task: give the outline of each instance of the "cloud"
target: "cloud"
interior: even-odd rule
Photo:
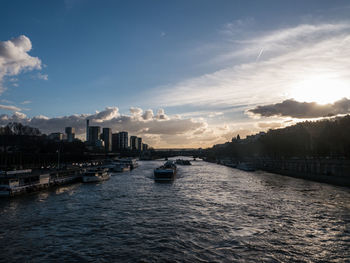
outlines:
[[[8,110],[17,112],[21,111],[21,109],[15,106],[11,105],[0,105],[0,109]]]
[[[20,104],[24,105],[32,103],[32,101],[28,100],[26,100],[20,103]]]
[[[273,104],[261,106],[257,106],[256,108],[248,110],[248,113],[255,114],[265,117],[278,116],[298,118],[314,118],[335,116],[341,114],[345,114],[350,113],[350,99],[344,98],[333,103],[322,105],[318,104],[314,102],[300,102],[293,100],[286,100],[280,103]]]
[[[18,122],[38,128],[44,133],[59,132],[64,132],[64,127],[71,126],[76,129],[76,133],[82,137],[85,137],[86,119],[90,119],[90,125],[97,125],[103,127],[108,127],[112,128],[113,132],[122,131],[128,131],[130,135],[142,136],[145,142],[151,144],[156,147],[161,146],[165,147],[184,146],[186,141],[191,138],[192,147],[199,144],[192,135],[198,130],[207,130],[207,122],[195,120],[190,118],[179,118],[166,115],[163,109],[158,110],[157,115],[153,115],[153,110],[146,110],[144,113],[142,109],[133,107],[130,109],[131,115],[120,114],[118,107],[107,107],[105,110],[97,112],[94,114],[78,114],[67,116],[50,118],[42,115],[31,118],[22,113],[16,112],[12,115],[4,114],[0,115],[0,125],[5,125],[10,122]],[[196,138],[199,140],[205,140],[202,138]]]
[[[0,94],[4,91],[5,87],[3,86],[4,76],[14,76],[19,74],[24,71],[28,71],[36,69],[41,69],[41,61],[39,58],[30,56],[28,53],[32,48],[31,42],[29,38],[23,35],[20,36],[7,41],[0,41]]]
[[[44,80],[48,80],[48,75],[47,74],[43,74],[39,72],[37,75],[37,78],[40,79]]]
[[[309,83],[301,89],[311,98],[319,93],[331,95],[330,99],[337,100],[343,97],[350,97],[350,89],[346,88],[350,85],[350,31],[350,22],[312,25],[305,24],[264,33],[257,37],[246,38],[235,44],[233,50],[214,56],[219,66],[227,65],[214,71],[196,77],[183,80],[173,84],[168,84],[155,89],[152,95],[152,100],[156,99],[161,102],[163,106],[175,106],[194,105],[201,106],[205,105],[221,107],[225,105],[229,106],[240,105],[257,105],[273,103],[292,98],[299,99],[294,92],[300,83]],[[309,79],[315,80],[322,77],[327,79],[324,85],[316,87]],[[337,87],[338,83],[342,83],[343,87]],[[331,87],[334,92],[328,92]],[[263,49],[263,55],[259,55]]]

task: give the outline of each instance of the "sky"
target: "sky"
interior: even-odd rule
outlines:
[[[127,130],[130,135],[141,136],[145,142],[156,148],[180,148],[207,147],[230,140],[239,133],[241,137],[261,131],[284,127],[300,121],[347,114],[350,110],[350,2],[333,0],[283,1],[275,0],[257,1],[192,0],[180,1],[120,1],[74,0],[34,1],[0,0],[0,126],[14,121],[39,128],[43,133],[62,132],[66,126],[75,127],[80,138],[85,139],[85,121],[88,117],[93,124],[112,128],[114,132]]]

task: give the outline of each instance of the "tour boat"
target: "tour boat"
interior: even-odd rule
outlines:
[[[111,172],[123,172],[130,171],[130,165],[117,161],[115,161],[109,160],[105,162],[105,163],[102,167],[102,168],[106,168]]]
[[[6,171],[0,172],[0,196],[11,196],[22,193],[35,191],[49,187],[50,179],[50,172],[34,171],[30,169],[25,170]]]
[[[128,165],[130,168],[130,170],[134,169],[138,167],[138,163],[137,163],[136,159],[130,158],[121,158],[123,159],[119,159],[116,161],[122,164]]]
[[[157,181],[168,181],[174,179],[174,178],[176,174],[177,168],[174,162],[175,161],[167,161],[165,164],[159,167],[154,170],[154,179]]]
[[[87,172],[83,175],[82,179],[84,183],[97,182],[98,182],[110,179],[110,174],[108,173],[108,169],[106,168],[96,167],[98,168],[92,168],[86,171]]]

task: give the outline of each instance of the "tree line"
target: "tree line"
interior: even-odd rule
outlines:
[[[230,142],[212,147],[206,151],[207,157],[213,159],[223,157],[237,158],[254,157],[286,158],[299,157],[309,157],[350,158],[350,115],[316,121],[305,121],[285,128],[270,130],[265,134],[248,139],[235,138]]]

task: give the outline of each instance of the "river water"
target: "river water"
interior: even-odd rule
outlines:
[[[192,166],[178,166],[178,175],[173,183],[155,183],[153,179],[153,169],[163,163],[162,161],[140,162],[139,167],[131,172],[116,174],[108,181],[98,184],[77,184],[14,198],[0,200],[0,262],[152,262],[350,262],[350,189],[261,172],[246,172],[201,161],[194,161]]]

